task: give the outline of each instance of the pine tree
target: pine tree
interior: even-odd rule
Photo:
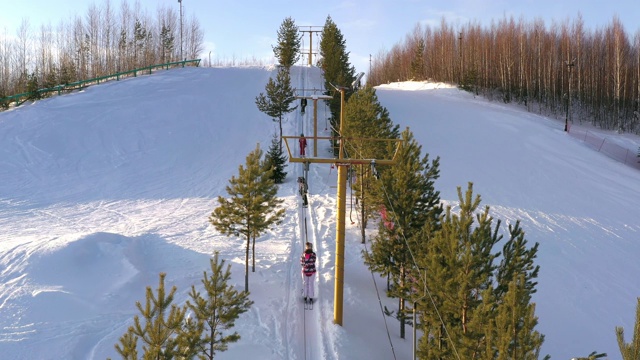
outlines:
[[[478,95],[478,90],[477,86],[478,80],[478,71],[473,68],[466,71],[459,87],[464,90]]]
[[[160,39],[162,50],[161,54],[162,58],[161,60],[163,63],[171,60],[171,55],[173,51],[174,47],[174,37],[173,32],[170,26],[164,23],[163,23],[161,28]],[[169,58],[166,56],[169,55]]]
[[[389,143],[385,141],[374,141],[370,139],[396,139],[400,137],[398,125],[394,125],[389,116],[388,110],[380,104],[374,88],[364,88],[354,93],[345,107],[345,123],[343,127],[343,136],[351,139],[345,144],[347,153],[356,158],[367,159],[388,159],[392,157],[394,149],[388,147]],[[382,200],[377,197],[374,189],[377,182],[369,166],[362,165],[355,168],[358,180],[353,186],[359,201],[361,220],[361,231],[362,243],[365,243],[365,231],[369,219],[378,213]]]
[[[491,309],[494,314],[491,318],[496,324],[494,337],[497,341],[492,346],[500,355],[499,359],[538,359],[540,349],[545,337],[535,330],[538,321],[535,315],[535,304],[531,303],[532,297],[536,291],[535,286],[539,268],[533,263],[537,255],[538,243],[528,250],[524,232],[518,220],[514,226],[509,225],[509,231],[510,237],[503,247],[502,259],[497,269],[493,303],[495,304],[495,308]]]
[[[424,53],[426,46],[424,38],[419,38],[416,43],[412,60],[411,61],[411,75],[414,80],[419,81],[424,79],[425,73],[424,57]]]
[[[282,184],[285,178],[286,178],[287,172],[283,171],[287,163],[287,158],[281,148],[280,143],[278,139],[278,135],[274,133],[272,141],[266,156],[267,167],[272,170],[272,177],[273,181],[277,184]]]
[[[210,261],[211,276],[205,271],[201,281],[204,287],[204,294],[199,293],[193,285],[190,293],[191,301],[188,300],[184,308],[172,304],[177,288],[174,286],[167,295],[164,281],[166,274],[161,272],[159,285],[155,295],[149,286],[146,291],[146,302],[144,306],[139,302],[135,302],[143,319],[136,315],[133,324],[115,346],[116,350],[125,360],[138,360],[138,344],[141,339],[142,351],[142,359],[191,359],[195,357],[202,359],[213,359],[216,352],[226,351],[229,343],[239,341],[240,335],[236,332],[228,334],[224,333],[233,327],[237,318],[249,309],[253,302],[249,300],[249,292],[237,292],[229,282],[231,276],[230,265],[225,266],[225,260],[220,260],[217,251]],[[185,317],[188,310],[193,314],[189,317]]]
[[[274,54],[280,64],[288,69],[299,60],[300,56],[301,39],[298,33],[298,28],[295,23],[295,22],[291,17],[287,17],[282,23],[277,34],[277,46],[273,47]]]
[[[44,79],[43,87],[49,89],[54,87],[59,84],[58,81],[58,72],[56,66],[57,65],[52,65],[50,69],[46,75]]]
[[[142,65],[143,63],[139,55],[143,53],[144,49],[145,40],[147,37],[147,30],[144,24],[137,18],[134,25],[134,39],[132,40],[134,49],[134,60],[135,66]]]
[[[496,291],[499,298],[506,292],[510,282],[517,278],[521,273],[524,277],[524,285],[529,300],[536,291],[535,287],[538,283],[533,280],[538,277],[539,266],[535,265],[534,261],[537,256],[537,252],[539,243],[535,243],[532,248],[527,249],[527,242],[524,236],[524,232],[520,226],[519,219],[513,226],[509,224],[509,231],[510,237],[503,247],[502,255],[502,259],[496,275],[497,285]]]
[[[291,112],[297,108],[297,106],[291,107],[291,105],[295,100],[295,95],[291,85],[290,75],[288,69],[284,67],[279,67],[277,72],[276,81],[270,78],[265,88],[266,95],[261,92],[256,98],[256,104],[259,110],[263,112],[279,123],[280,147],[282,150],[282,119],[284,115]]]
[[[425,269],[426,284],[432,296],[433,302],[424,299],[419,303],[423,316],[423,330],[425,334],[419,344],[421,357],[428,359],[450,358],[456,354],[461,358],[468,359],[476,358],[478,353],[486,348],[482,343],[484,329],[475,325],[489,322],[490,308],[483,306],[482,294],[491,289],[493,272],[495,268],[493,261],[500,254],[492,253],[493,246],[501,239],[497,233],[498,225],[492,230],[493,219],[489,216],[488,207],[476,215],[480,202],[480,196],[474,197],[470,183],[464,197],[460,188],[458,188],[460,214],[454,214],[449,205],[440,221],[440,227],[427,242],[427,252],[419,259],[420,267]]]
[[[249,292],[238,292],[229,282],[231,276],[230,265],[225,266],[225,261],[220,259],[216,251],[214,258],[210,260],[211,272],[209,276],[205,270],[202,282],[204,289],[204,295],[198,292],[193,285],[190,294],[191,301],[187,301],[187,306],[193,313],[197,321],[192,321],[187,326],[199,341],[194,341],[199,359],[213,359],[217,352],[227,351],[229,343],[237,342],[241,336],[236,332],[229,334],[224,333],[233,327],[236,319],[250,308],[253,302],[249,300]]]
[[[494,359],[503,360],[517,359],[528,360],[538,360],[540,348],[544,340],[544,336],[539,333],[534,329],[539,320],[535,315],[535,304],[530,302],[530,293],[525,280],[525,275],[521,273],[516,275],[513,280],[509,282],[507,291],[496,302],[497,306],[490,321],[495,324],[493,338],[495,342],[492,347],[498,356]]]
[[[621,354],[623,360],[640,360],[640,297],[637,298],[636,313],[633,336],[630,343],[626,343],[624,337],[624,327],[615,327],[616,336],[618,344]]]
[[[61,65],[60,72],[60,77],[59,82],[62,84],[66,85],[76,80],[77,78],[76,70],[73,65],[70,61],[64,61],[63,59],[63,64]]]
[[[40,82],[38,77],[37,68],[36,71],[28,75],[27,86],[27,92],[29,93],[28,98],[31,100],[38,100],[42,98],[42,94],[38,91],[40,87]]]
[[[174,285],[167,295],[165,285],[166,273],[160,273],[156,296],[150,286],[146,288],[146,301],[144,306],[139,302],[135,302],[141,316],[135,315],[134,320],[134,325],[130,326],[127,333],[120,338],[120,344],[115,345],[117,352],[122,355],[124,359],[137,359],[137,341],[142,340],[143,359],[170,359],[177,355],[182,353],[179,348],[180,338],[182,334],[182,325],[186,309],[172,304],[176,290]],[[194,354],[187,352],[187,358],[191,358]]]
[[[390,275],[394,285],[390,295],[399,299],[398,317],[401,321],[400,326],[400,336],[404,338],[405,326],[404,316],[405,310],[405,300],[411,297],[411,284],[408,277],[417,275],[411,273],[415,263],[412,253],[422,246],[423,239],[418,236],[427,222],[433,223],[438,221],[441,211],[439,192],[435,190],[434,182],[439,176],[439,158],[429,163],[428,153],[421,160],[421,147],[415,140],[410,130],[406,129],[402,134],[403,145],[398,154],[396,164],[383,173],[380,179],[386,211],[393,223],[393,227],[380,221],[378,233],[371,247],[371,255],[365,260],[371,269],[384,275]]]
[[[325,100],[329,107],[331,115],[330,120],[332,128],[332,136],[336,138],[340,125],[341,94],[335,90],[334,86],[349,86],[355,80],[355,68],[349,64],[349,54],[346,50],[346,42],[341,32],[333,21],[328,15],[323,28],[320,44],[320,51],[321,61],[319,65],[322,69],[324,74],[326,94],[334,97],[329,100]],[[344,91],[345,103],[349,100],[351,93],[350,91]],[[335,155],[337,155],[337,148],[335,142],[332,145],[334,149]]]
[[[230,199],[218,196],[219,207],[215,208],[209,218],[210,223],[219,231],[226,235],[243,236],[246,240],[245,277],[245,292],[249,291],[248,277],[249,273],[249,257],[251,241],[253,238],[253,271],[255,271],[255,238],[272,225],[280,223],[284,215],[284,209],[277,208],[283,201],[277,198],[277,186],[272,179],[272,172],[262,159],[263,153],[258,144],[255,149],[246,157],[246,168],[240,165],[238,177],[233,176],[226,189]]]
[[[1,85],[0,86],[0,108],[7,109],[9,106],[9,100],[7,99],[4,98],[7,97],[6,93],[3,89]]]
[[[537,359],[545,337],[534,329],[539,321],[535,315],[535,305],[531,300],[539,267],[534,265],[538,244],[528,250],[519,222],[509,228],[510,238],[503,247],[502,262],[498,265],[494,264],[500,253],[493,250],[502,238],[499,232],[500,220],[495,221],[489,214],[489,207],[479,212],[480,196],[474,196],[471,182],[464,196],[458,187],[459,213],[454,215],[451,205],[447,208],[436,231],[424,232],[423,236],[428,237],[426,251],[418,256],[420,268],[424,268],[425,283],[430,295],[420,300],[419,307],[422,315],[420,323],[425,335],[420,341],[419,354],[426,359],[438,359],[456,356],[461,358],[489,360],[500,359]]]
[[[120,339],[120,344],[115,344],[116,351],[121,355],[123,360],[138,360],[138,352],[137,350],[138,336],[134,335],[131,328],[129,328],[128,332],[123,335]]]

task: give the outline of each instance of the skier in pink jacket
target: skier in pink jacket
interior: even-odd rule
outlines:
[[[306,242],[305,250],[301,257],[302,274],[303,284],[303,295],[305,302],[313,302],[314,294],[314,282],[316,271],[316,255],[310,242]]]

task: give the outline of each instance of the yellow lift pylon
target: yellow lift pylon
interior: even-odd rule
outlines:
[[[293,163],[323,163],[334,164],[338,167],[337,194],[336,251],[334,298],[334,323],[343,326],[343,305],[344,271],[345,229],[347,187],[347,179],[348,167],[354,164],[394,165],[402,143],[401,139],[352,138],[343,137],[344,121],[344,92],[346,88],[342,88],[336,88],[341,94],[340,129],[338,139],[331,137],[322,137],[314,136],[314,156],[310,157],[296,156],[295,143],[290,146],[289,141],[298,141],[301,136],[283,136],[289,157],[289,161]],[[356,141],[361,144],[365,141],[395,143],[395,150],[392,159],[385,159],[345,158],[345,146],[351,141]],[[317,140],[338,140],[339,146],[338,158],[318,158],[316,149]],[[317,133],[317,125],[314,116],[314,135]],[[312,137],[304,137],[308,140]]]
[[[308,61],[308,65],[312,67],[312,57],[314,53],[312,44],[313,42],[313,33],[321,33],[323,29],[323,26],[303,26],[305,27],[300,26],[299,28],[298,26],[299,32],[305,33],[309,33],[309,44]],[[308,30],[303,29],[308,27]]]

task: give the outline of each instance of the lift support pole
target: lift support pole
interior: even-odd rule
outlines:
[[[334,302],[334,323],[342,326],[343,312],[344,265],[345,231],[346,195],[346,185],[347,173],[349,164],[343,163],[344,155],[344,141],[340,135],[339,145],[339,154],[337,166],[338,170],[338,175],[337,184],[338,188],[337,195],[337,213],[336,236],[336,252]],[[340,123],[340,134],[343,134],[344,118],[344,88],[340,89],[341,100]]]
[[[308,26],[309,30],[304,30],[299,27],[299,32],[302,32],[303,34],[307,32],[309,33],[309,45],[308,64],[310,66],[312,66],[312,59],[313,53],[312,48],[312,43],[313,33],[321,33],[323,28],[323,26]]]
[[[345,234],[346,205],[347,191],[347,179],[349,166],[356,164],[379,165],[394,165],[396,161],[396,156],[402,144],[402,139],[353,139],[360,141],[384,142],[396,144],[396,150],[392,159],[358,159],[344,158],[344,149],[342,148],[348,139],[340,137],[340,147],[339,158],[313,158],[294,156],[292,150],[293,146],[289,145],[289,141],[296,141],[301,138],[298,136],[283,136],[289,155],[289,161],[292,163],[302,163],[306,164],[315,163],[335,164],[338,168],[338,180],[336,228],[336,249],[334,303],[334,323],[341,326],[343,325],[343,290],[344,286]],[[318,137],[318,139],[325,140],[336,140],[331,137]]]

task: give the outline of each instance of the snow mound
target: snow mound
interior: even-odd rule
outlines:
[[[453,85],[440,82],[420,81],[405,81],[403,82],[394,82],[377,86],[377,88],[388,90],[393,90],[416,91],[423,90],[446,89],[455,89],[457,86]]]
[[[135,301],[144,301],[144,290],[146,286],[157,287],[158,275],[161,271],[168,272],[168,284],[172,269],[194,267],[193,272],[195,277],[206,269],[209,256],[191,251],[171,244],[152,234],[136,237],[128,237],[111,233],[94,233],[54,249],[49,249],[31,257],[23,272],[28,274],[29,281],[24,284],[24,292],[20,295],[25,298],[29,312],[24,312],[25,318],[21,323],[60,321],[69,321],[75,319],[82,319],[123,307],[135,311]],[[170,255],[177,256],[177,261],[169,268],[160,260]],[[177,286],[186,292],[191,284],[182,284]]]

